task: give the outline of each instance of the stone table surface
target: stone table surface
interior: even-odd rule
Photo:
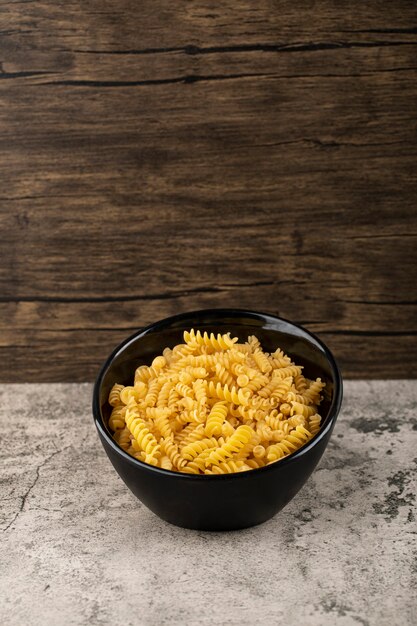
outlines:
[[[0,622],[3,626],[78,625],[234,625],[271,624],[336,626],[416,624],[416,572],[415,473],[417,458],[417,381],[346,381],[344,405],[325,455],[306,485],[282,512],[265,524],[242,531],[215,533],[185,530],[161,521],[134,497],[115,473],[101,446],[92,421],[90,409],[91,384],[4,385],[0,392],[1,462]]]

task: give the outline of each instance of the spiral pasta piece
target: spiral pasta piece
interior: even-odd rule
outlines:
[[[226,438],[226,439],[231,436],[235,432],[235,428],[232,425],[227,419],[222,425],[222,433],[221,431],[222,436]]]
[[[132,446],[125,451],[138,460],[145,462],[146,462],[146,454],[142,451],[138,451]]]
[[[257,469],[265,466],[267,461],[263,458],[251,458],[253,459],[248,459],[244,462],[246,466],[245,471],[247,471],[251,469]],[[240,470],[243,471],[243,469]]]
[[[257,434],[262,438],[260,439],[266,440],[271,439],[272,435],[272,431],[271,427],[264,421],[262,420],[257,422],[256,426],[256,430]]]
[[[206,421],[205,432],[208,437],[212,437],[214,435],[219,437],[222,433],[222,427],[225,421],[228,411],[226,404],[223,402],[217,402],[211,409]]]
[[[294,376],[294,383],[295,389],[298,393],[303,394],[306,390],[308,386],[308,382],[306,378],[301,374],[298,374],[300,375]]]
[[[302,368],[300,366],[290,365],[289,366],[282,368],[274,369],[273,372],[273,377],[281,379],[281,380],[285,378],[290,377],[294,378],[299,375],[301,374],[301,372]]]
[[[113,438],[120,447],[126,451],[127,451],[131,444],[130,433],[130,432],[127,426],[124,429],[120,430],[118,430],[114,433]]]
[[[261,348],[257,348],[253,353],[253,358],[255,362],[259,368],[263,373],[268,373],[272,370],[272,366],[268,359],[267,355],[263,352]]]
[[[189,411],[184,411],[180,413],[174,418],[174,428],[176,432],[179,429],[183,428],[194,421],[193,417]]]
[[[311,433],[301,426],[297,426],[297,428],[290,432],[284,440],[267,448],[267,461],[272,462],[278,460],[300,448],[303,445],[312,437]]]
[[[151,366],[155,371],[159,372],[166,367],[167,363],[165,357],[162,355],[155,357],[153,361],[152,362]]]
[[[257,396],[252,399],[252,404],[253,408],[258,411],[261,410],[266,412],[270,411],[272,407],[276,406],[276,401],[272,396],[267,398],[263,398],[262,396]]]
[[[208,457],[212,450],[212,448],[208,448],[203,451],[191,461],[187,463],[186,467],[192,469],[194,473],[201,473],[199,472],[205,473],[207,468],[206,467],[206,461]]]
[[[201,473],[199,467],[192,463],[190,463],[186,465],[180,470],[184,473],[198,475]]]
[[[254,445],[253,452],[252,450],[254,458],[257,460],[264,458],[266,455],[266,451],[265,447],[259,444],[255,446]]]
[[[231,338],[230,333],[224,334],[217,334],[217,338],[212,332],[209,336],[205,331],[202,335],[200,331],[195,332],[192,328],[191,332],[184,331],[184,341],[189,345],[204,345],[217,350],[227,350],[233,347],[237,340],[237,338]]]
[[[311,439],[312,435],[304,426],[299,425],[287,435],[286,441],[293,443],[299,448],[306,443]]]
[[[171,470],[173,469],[173,465],[168,456],[162,456],[160,460],[160,464],[161,468],[169,470]]]
[[[292,364],[291,360],[289,357],[285,356],[276,356],[270,355],[269,360],[269,361],[274,369],[276,369],[286,367]]]
[[[237,415],[242,423],[246,424],[255,420],[256,413],[257,409],[255,407],[245,406],[244,406],[238,405]]]
[[[246,374],[242,373],[237,376],[236,382],[239,387],[245,388],[249,384],[250,380],[248,376]]]
[[[320,415],[316,413],[308,418],[308,426],[309,430],[313,436],[319,432],[321,421],[321,417]]]
[[[135,383],[140,382],[148,383],[152,379],[157,378],[158,374],[158,370],[153,369],[153,368],[146,365],[141,365],[136,369],[135,374],[134,381]]]
[[[222,352],[218,352],[213,355],[213,363],[221,365],[234,374],[236,373],[245,361],[245,355],[240,351],[235,349],[231,349],[228,351]]]
[[[169,459],[173,467],[180,470],[186,465],[186,460],[182,458],[179,452],[177,444],[171,439],[170,438],[166,439],[162,439],[161,448],[163,452]]]
[[[205,367],[200,366],[200,367],[189,365],[183,367],[183,371],[191,375],[192,379],[198,380],[203,379],[204,379],[209,375],[208,372]]]
[[[303,394],[305,399],[309,400],[312,404],[318,404],[320,401],[320,395],[325,386],[325,384],[318,378],[310,384],[310,385]]]
[[[115,407],[121,404],[120,395],[121,392],[124,388],[124,386],[118,383],[114,384],[109,394],[109,404],[113,407]]]
[[[244,389],[233,387],[229,389],[228,385],[222,386],[220,382],[216,385],[212,380],[208,384],[208,394],[235,404],[247,405],[249,402],[250,392]]]
[[[292,363],[291,359],[285,353],[282,349],[278,348],[273,352],[270,354],[271,358],[283,359],[285,360],[290,364]]]
[[[168,367],[172,362],[173,358],[172,351],[169,347],[167,347],[163,349],[162,355],[165,359],[165,361]]]
[[[258,391],[258,395],[263,398],[268,398],[271,396],[278,384],[278,381],[277,381],[273,379],[273,380],[263,387]]]
[[[275,441],[281,441],[283,437],[285,437],[291,430],[295,428],[298,423],[295,426],[289,423],[291,418],[289,418],[289,419],[281,421],[281,422],[278,428],[272,431],[272,439]]]
[[[201,407],[207,405],[207,383],[205,379],[198,379],[193,382],[193,391],[198,404]]]
[[[188,423],[182,430],[175,434],[174,438],[175,442],[179,445],[180,445],[185,441],[189,434],[198,428],[202,426],[202,425],[195,423]],[[203,432],[204,430],[204,425],[203,427]]]
[[[170,419],[171,412],[169,408],[157,408],[157,413],[154,422],[156,428],[159,432],[162,438],[166,439],[170,437],[172,433],[172,429],[170,425]]]
[[[293,416],[289,417],[286,421],[291,428],[295,428],[300,425],[302,426],[306,426],[307,424],[307,418],[300,414],[294,414]]]
[[[211,438],[207,438],[191,443],[187,445],[182,448],[181,453],[182,458],[186,460],[191,461],[195,459],[202,452],[208,448],[214,448],[218,446],[218,441],[213,437]]]
[[[164,407],[168,407],[169,400],[171,389],[172,391],[172,384],[169,380],[167,382],[163,384],[158,393],[156,404],[157,408]]]
[[[122,405],[114,407],[111,413],[109,420],[109,427],[114,431],[125,428],[125,418],[126,406]]]
[[[230,387],[235,386],[236,382],[229,370],[228,370],[223,366],[219,363],[217,363],[215,367],[216,374],[219,381],[222,385],[227,385]]]
[[[285,401],[289,403],[293,401],[298,402],[298,403],[307,405],[312,404],[312,401],[305,395],[303,395],[293,391],[288,391],[286,395],[285,396]]]
[[[137,400],[137,395],[136,395],[134,386],[126,386],[121,390],[120,395],[120,400],[124,405],[128,405],[130,400],[132,399]]]
[[[276,416],[272,410],[270,414],[265,416],[264,420],[267,425],[273,430],[278,430],[280,427],[283,421],[284,417],[282,413],[278,413]]]
[[[292,443],[285,440],[272,445],[267,448],[267,462],[273,462],[278,460],[297,450],[297,446]]]
[[[188,386],[192,384],[194,378],[191,373],[185,370],[183,370],[179,372],[178,377],[179,382],[183,384]]]
[[[254,335],[252,335],[248,337],[247,344],[249,346],[252,353],[258,350],[258,351],[261,350],[261,345],[259,339]]]
[[[192,398],[194,394],[192,388],[187,385],[183,383],[180,382],[176,384],[175,389],[180,396]]]
[[[154,436],[150,432],[145,421],[139,417],[139,414],[136,408],[127,407],[125,419],[127,427],[141,448],[150,459],[157,459],[160,455],[160,446]]]
[[[246,373],[247,377],[249,377],[249,381],[245,387],[247,389],[252,392],[256,392],[269,384],[270,380],[266,375],[256,372],[254,376],[251,370],[253,368],[249,368]]]
[[[217,361],[217,353],[211,354],[207,354],[203,354],[188,355],[182,364],[182,367],[186,367],[203,368],[208,372],[212,369]]]
[[[276,385],[272,392],[271,396],[275,400],[280,400],[285,399],[291,389],[293,378],[290,376],[283,379],[277,381],[275,378]]]
[[[202,424],[197,424],[195,428],[188,433],[181,441],[179,445],[181,449],[186,446],[194,442],[199,441],[206,438],[205,428],[204,424],[200,423]]]
[[[252,350],[252,349],[249,343],[248,342],[242,343],[237,342],[235,345],[235,348],[240,352],[246,355],[251,354]]]
[[[150,407],[155,406],[158,398],[159,393],[161,386],[161,382],[157,379],[152,379],[149,383],[148,389],[145,400],[146,405]]]
[[[279,408],[280,412],[285,416],[289,416],[291,412],[292,408],[292,405],[288,403],[282,403]]]
[[[172,350],[172,360],[177,361],[189,356],[192,355],[195,350],[195,347],[189,345],[185,343],[186,344],[179,344],[175,346]]]
[[[207,470],[207,474],[220,474],[233,473],[238,472],[245,462],[242,460],[237,460],[229,459],[228,461],[222,462],[217,465],[213,465],[212,470]]]
[[[302,415],[307,418],[315,414],[317,410],[317,406],[310,406],[296,402],[292,401],[291,404],[292,406],[290,414],[292,415],[297,414]]]
[[[218,464],[225,461],[229,458],[233,457],[233,455],[239,452],[251,439],[254,432],[252,428],[242,425],[237,428],[235,432],[221,447],[216,449],[209,455],[208,460],[211,464]]]
[[[177,391],[174,387],[170,390],[168,398],[168,407],[171,409],[175,409],[177,404],[181,397],[180,394],[179,395]]]

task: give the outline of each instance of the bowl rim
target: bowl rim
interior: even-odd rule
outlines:
[[[249,478],[262,472],[267,472],[295,462],[319,443],[333,427],[340,411],[343,397],[343,381],[340,369],[331,351],[318,336],[301,325],[276,315],[247,309],[229,308],[212,308],[190,311],[167,317],[141,328],[126,338],[115,347],[100,369],[93,386],[92,409],[94,422],[99,433],[116,453],[134,466],[167,477],[201,481],[212,480],[232,480]],[[190,317],[199,315],[212,316],[241,316],[251,318],[269,318],[273,321],[283,322],[300,330],[320,346],[330,364],[334,377],[334,393],[328,413],[326,426],[310,439],[309,442],[294,452],[273,463],[246,471],[223,474],[207,474],[199,475],[164,469],[148,464],[133,457],[126,452],[114,441],[105,428],[99,401],[101,385],[105,374],[116,356],[125,349],[127,345],[142,336],[181,321]]]

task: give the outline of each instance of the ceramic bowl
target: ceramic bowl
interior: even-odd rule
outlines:
[[[302,327],[273,315],[239,309],[212,309],[187,313],[164,319],[138,331],[120,344],[105,362],[95,383],[93,395],[93,415],[101,442],[113,466],[126,485],[142,503],[162,519],[181,527],[214,531],[238,529],[262,523],[276,514],[294,497],[308,479],[324,452],[332,432],[342,402],[342,378],[334,358],[322,341]],[[114,383],[131,384],[135,369],[142,364],[150,364],[153,358],[162,353],[163,349],[183,342],[183,331],[191,329],[219,333],[229,332],[244,342],[250,334],[256,335],[266,351],[273,351],[279,346],[299,365],[304,365],[303,373],[309,378],[321,378],[326,384],[323,400],[319,408],[323,419],[320,431],[301,449],[277,462],[256,470],[224,475],[193,475],[160,469],[135,459],[120,448],[114,441],[107,424],[111,409],[107,401],[109,392]]]

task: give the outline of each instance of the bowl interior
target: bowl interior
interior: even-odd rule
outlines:
[[[160,354],[165,347],[173,347],[179,343],[183,343],[183,331],[192,329],[217,333],[230,332],[232,336],[237,336],[240,342],[246,341],[249,334],[255,334],[260,341],[264,350],[271,352],[279,348],[285,351],[296,364],[304,366],[303,372],[306,377],[313,379],[320,377],[326,384],[324,395],[319,411],[323,419],[322,429],[330,417],[332,405],[341,398],[335,398],[335,391],[340,380],[340,375],[331,353],[319,340],[305,330],[285,320],[269,315],[246,311],[234,310],[209,310],[185,314],[164,320],[146,328],[129,338],[115,350],[106,363],[97,382],[101,415],[104,427],[111,436],[107,426],[111,408],[107,401],[109,391],[115,382],[127,385],[133,384],[134,372],[139,365],[150,365],[154,357]],[[341,395],[340,388],[337,396]]]

